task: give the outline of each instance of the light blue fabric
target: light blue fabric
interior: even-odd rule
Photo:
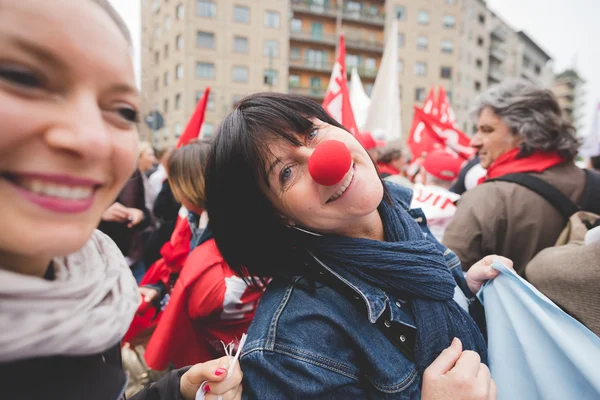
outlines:
[[[502,264],[495,262],[493,267],[501,272],[497,278],[488,282],[478,293],[478,297],[485,307],[488,336],[488,361],[492,376],[498,386],[498,400],[575,399],[600,399],[600,339],[584,326],[562,310],[530,284]]]

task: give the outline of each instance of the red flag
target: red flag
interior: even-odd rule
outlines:
[[[345,54],[346,56],[344,36],[340,34],[338,57],[334,65],[330,81],[322,106],[333,118],[341,124],[360,140],[359,133],[350,102],[350,100],[345,63]]]
[[[431,87],[430,91],[424,103],[423,110],[426,114],[432,115],[437,117],[439,115],[439,111],[438,102],[435,95],[434,87]]]
[[[187,144],[191,141],[198,138],[204,120],[206,107],[208,102],[208,98],[210,93],[210,87],[207,87],[202,97],[198,102],[194,111],[183,133],[180,137],[176,145],[176,148],[179,148]]]
[[[417,107],[414,107],[414,114],[413,123],[407,143],[414,157],[419,157],[436,149],[445,148],[449,151],[454,152],[466,159],[470,159],[475,154],[475,150],[470,145],[470,140],[464,133],[447,123],[443,123],[438,119],[425,113],[425,111]]]
[[[440,85],[438,94],[438,98],[439,118],[442,123],[447,123],[456,128],[455,121],[455,115],[450,105],[444,88]]]

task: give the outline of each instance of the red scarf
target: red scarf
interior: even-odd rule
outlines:
[[[505,153],[499,157],[488,167],[486,176],[480,178],[479,183],[480,184],[487,180],[513,173],[530,172],[540,173],[548,169],[565,161],[565,158],[559,155],[558,152],[535,152],[528,156],[521,158],[517,158],[520,151],[519,147]]]
[[[380,173],[387,173],[391,175],[399,175],[400,173],[400,171],[399,171],[390,165],[388,164],[381,163],[377,163],[378,168]]]

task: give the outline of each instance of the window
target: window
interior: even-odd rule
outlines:
[[[449,29],[454,28],[456,24],[456,17],[447,15],[443,17],[443,27]]]
[[[292,33],[293,32],[300,32],[302,29],[302,20],[298,19],[292,19],[290,25]]]
[[[181,94],[179,93],[175,95],[174,108],[175,110],[179,110],[181,105]]]
[[[196,12],[197,16],[201,17],[205,17],[212,18],[216,17],[216,2],[209,0],[197,0],[196,5]]]
[[[169,72],[167,71],[165,71],[163,77],[163,84],[165,87],[168,86],[169,82]]]
[[[211,32],[207,32],[197,31],[197,47],[202,48],[211,48],[211,49],[215,48],[215,38],[214,33]]]
[[[526,56],[523,56],[523,67],[527,68],[529,67],[531,63],[530,59]]]
[[[209,94],[207,102],[207,109],[210,110],[214,110],[215,108],[215,92],[213,91],[212,90]],[[205,92],[201,92],[202,94]]]
[[[164,99],[163,108],[164,113],[166,114],[168,113],[168,109],[169,103],[168,99]]]
[[[307,49],[305,51],[305,57],[307,65],[318,67],[327,67],[328,56],[326,51],[323,50]]]
[[[427,73],[427,64],[424,62],[417,62],[415,65],[415,74],[418,76],[425,76]]]
[[[427,50],[428,46],[428,38],[424,36],[421,36],[417,37],[417,49],[420,50]]]
[[[160,26],[158,26],[154,28],[154,37],[156,38],[160,38],[162,31]]]
[[[474,87],[476,91],[480,91],[481,89],[481,83],[478,81],[474,81]]]
[[[477,39],[477,42],[478,46],[483,47],[484,43],[484,41],[483,37],[479,36]]]
[[[445,0],[445,4],[449,5],[453,5],[456,4],[456,0]]]
[[[534,68],[536,74],[539,75],[540,75],[541,71],[541,69],[540,65],[538,65],[536,64]]]
[[[450,67],[446,67],[442,66],[441,68],[440,75],[441,78],[450,79],[452,75],[452,68]]]
[[[165,32],[166,32],[170,29],[171,23],[171,17],[168,15],[167,14],[164,18],[164,24]]]
[[[481,24],[485,24],[485,15],[483,14],[479,14],[478,19]]]
[[[214,79],[215,75],[215,70],[214,65],[213,63],[197,62],[196,65],[196,77],[200,78],[209,79]]]
[[[181,2],[176,8],[176,19],[178,20],[182,20],[184,17],[184,6]]]
[[[312,22],[311,27],[311,37],[317,39],[321,39],[323,36],[323,24],[319,22]]]
[[[159,51],[156,51],[154,54],[154,60],[155,64],[158,64],[159,63],[160,55]]]
[[[174,131],[175,135],[175,138],[179,138],[181,136],[182,130],[182,126],[180,122],[176,123]]]
[[[357,55],[349,54],[347,54],[346,57],[346,63],[347,67],[358,67],[361,63],[361,57]]]
[[[288,83],[289,87],[299,87],[300,85],[300,76],[295,74],[290,74],[289,77]]]
[[[424,101],[425,99],[425,88],[419,87],[418,86],[415,90],[415,101]]]
[[[213,134],[213,124],[211,123],[205,122],[202,124],[200,136],[202,138],[208,138],[212,136]]]
[[[481,69],[483,65],[483,64],[482,60],[478,58],[477,60],[476,58],[476,64],[477,68]]]
[[[321,78],[319,77],[311,77],[310,80],[310,87],[320,89],[321,87]]]
[[[278,29],[280,26],[280,15],[278,12],[272,11],[266,11],[264,17],[264,26],[270,28],[274,28]]]
[[[180,63],[176,65],[175,74],[175,79],[178,80],[183,79],[184,72],[183,65]]]
[[[399,20],[404,20],[406,17],[406,10],[404,6],[396,6],[395,10],[396,14],[396,18]]]
[[[164,47],[164,57],[165,59],[168,58],[169,51],[169,47],[168,44],[165,44]]]
[[[160,80],[157,76],[157,78],[155,78],[154,83],[154,91],[158,91],[159,89]]]
[[[234,40],[233,51],[237,53],[248,53],[249,48],[249,44],[248,39],[247,37],[235,36],[234,35]]]
[[[398,33],[398,47],[403,47],[405,43],[405,37],[403,33]]]
[[[373,71],[377,69],[376,60],[375,58],[367,57],[365,61],[365,69],[369,71]]]
[[[234,66],[233,69],[233,81],[236,82],[246,83],[248,82],[249,72],[248,67],[242,66]]]
[[[427,25],[428,24],[430,20],[430,16],[428,12],[426,11],[419,11],[417,16],[417,20],[419,24],[423,25]]]
[[[277,71],[273,69],[266,69],[264,72],[263,80],[264,84],[268,85],[273,86],[277,85]]]
[[[179,35],[177,35],[175,43],[176,45],[176,49],[179,50],[183,48],[183,37],[180,33]]]
[[[453,53],[453,42],[449,40],[445,40],[441,42],[441,49],[442,53],[451,54]]]
[[[249,23],[250,21],[250,10],[248,7],[242,6],[234,6],[234,21],[238,22]]]
[[[404,71],[404,63],[402,59],[399,59],[397,62],[397,69],[398,73],[403,73]]]
[[[279,57],[279,50],[278,41],[274,40],[265,40],[264,46],[264,50],[263,55],[269,57],[275,57],[273,58]],[[294,57],[289,56],[292,58]]]
[[[301,48],[297,47],[291,47],[290,50],[290,59],[294,60],[298,60],[301,59]]]
[[[371,96],[373,88],[374,85],[369,83],[370,84],[366,84],[364,89],[366,94],[369,96]]]

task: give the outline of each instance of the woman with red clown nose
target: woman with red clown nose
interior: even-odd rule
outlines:
[[[471,268],[465,280],[456,256],[430,236],[421,210],[408,210],[412,192],[407,189],[381,181],[374,163],[359,142],[316,103],[298,96],[261,92],[244,98],[222,122],[206,166],[207,207],[216,243],[232,269],[242,276],[274,277],[260,302],[240,359],[244,375],[244,394],[250,398],[365,398],[448,399],[495,398],[496,388],[486,364],[486,342],[469,312],[470,305],[476,305],[473,295],[485,281],[496,276],[489,266],[494,257],[487,257]]]

